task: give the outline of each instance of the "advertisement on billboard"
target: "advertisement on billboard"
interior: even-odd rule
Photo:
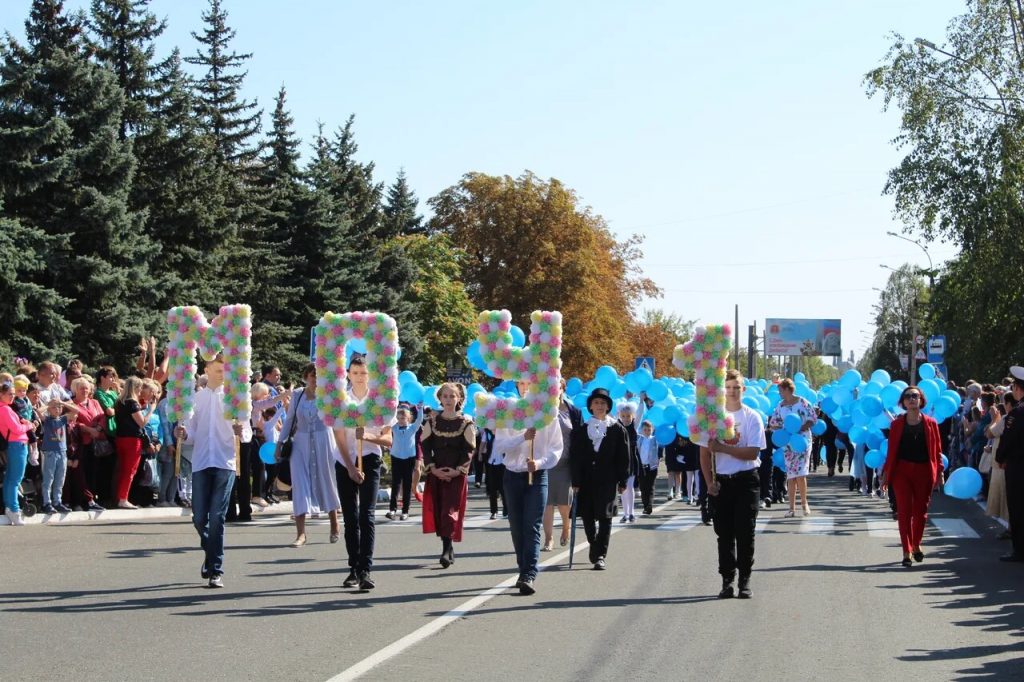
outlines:
[[[841,356],[841,319],[796,319],[768,318],[766,321],[765,352],[769,355],[797,356],[808,355]]]

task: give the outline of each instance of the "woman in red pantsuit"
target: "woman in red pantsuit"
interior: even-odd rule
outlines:
[[[115,494],[118,508],[127,509],[138,508],[128,500],[131,484],[141,460],[142,440],[145,436],[144,428],[156,407],[151,390],[138,377],[128,377],[114,408],[116,421],[115,442],[117,461],[115,476]]]
[[[916,386],[910,386],[900,395],[899,404],[906,412],[892,422],[888,439],[888,453],[882,476],[882,490],[891,485],[895,496],[899,531],[903,552],[902,566],[909,567],[913,565],[912,559],[920,563],[924,558],[921,546],[931,493],[942,479],[941,438],[937,422],[932,418],[922,414],[921,410],[926,404],[926,399]]]

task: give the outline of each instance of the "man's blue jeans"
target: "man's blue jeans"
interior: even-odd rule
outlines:
[[[542,470],[533,473],[533,484],[528,484],[528,473],[505,471],[503,483],[506,503],[508,508],[510,528],[521,580],[534,580],[537,576],[540,551],[543,514],[547,499],[548,481],[547,470]]]
[[[225,518],[236,473],[231,470],[215,468],[206,468],[192,473],[192,497],[193,523],[201,538],[201,546],[205,553],[205,565],[211,576],[223,575],[224,543],[224,528]]]

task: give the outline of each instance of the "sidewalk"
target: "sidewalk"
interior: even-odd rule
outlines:
[[[44,514],[40,512],[31,517],[23,517],[25,525],[56,525],[72,523],[94,522],[120,523],[143,520],[191,518],[192,512],[190,508],[174,507],[146,507],[135,510],[123,509],[110,509],[99,512],[78,511],[65,514]],[[261,509],[253,506],[253,516],[291,515],[292,511],[292,502],[286,501]],[[0,516],[0,526],[11,525],[6,516]]]

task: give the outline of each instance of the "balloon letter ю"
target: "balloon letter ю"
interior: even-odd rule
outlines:
[[[507,310],[482,312],[479,317],[479,336],[481,355],[492,375],[502,380],[525,381],[531,384],[527,394],[517,399],[502,398],[483,392],[477,393],[475,397],[477,419],[480,424],[490,429],[507,428],[518,430],[529,428],[541,429],[556,419],[560,394],[562,329],[562,317],[560,312],[536,311],[532,313],[528,347],[514,348],[511,330],[511,313]]]
[[[183,422],[191,417],[194,407],[195,376],[197,372],[196,351],[199,350],[207,361],[211,360],[219,353],[223,353],[224,367],[224,389],[225,417],[230,420],[244,421],[250,418],[251,407],[249,382],[251,371],[251,308],[247,305],[229,305],[221,307],[218,315],[208,322],[199,308],[194,306],[171,308],[167,317],[169,340],[166,353],[168,361],[167,402],[168,416],[172,422]]]
[[[354,428],[371,425],[381,427],[391,424],[396,414],[399,390],[398,371],[398,336],[396,321],[386,314],[377,312],[354,312],[342,314],[327,312],[315,329],[315,363],[317,370],[316,405],[326,426]],[[350,400],[347,392],[346,343],[354,339],[364,339],[366,346],[366,365],[369,376],[369,390],[365,400],[358,402]]]
[[[732,347],[730,326],[726,324],[695,328],[694,338],[685,344],[676,346],[673,359],[674,366],[683,371],[692,370],[694,374],[696,409],[688,420],[691,438],[695,443],[706,444],[713,438],[724,442],[734,437],[733,418],[726,413],[724,384],[729,353]]]

